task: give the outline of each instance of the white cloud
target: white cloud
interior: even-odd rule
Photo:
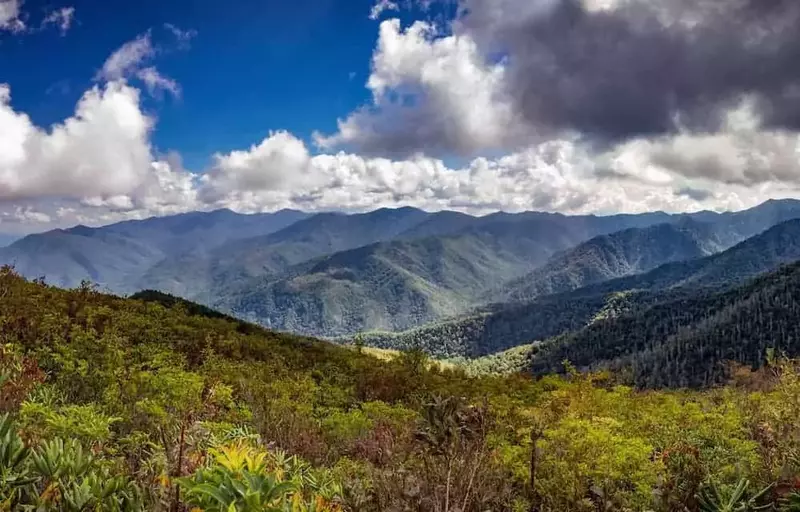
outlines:
[[[15,112],[10,105],[10,88],[6,85],[0,85],[0,199],[20,199],[46,196],[80,198],[91,196],[111,196],[128,193],[141,185],[149,172],[151,161],[149,136],[153,121],[139,109],[139,91],[121,82],[112,82],[103,87],[95,87],[86,92],[79,102],[73,116],[47,130],[34,126],[27,115]]]
[[[16,223],[25,225],[36,224],[45,224],[49,223],[53,220],[51,216],[30,206],[15,206],[12,211],[0,213],[0,223],[7,224],[9,223],[14,224]]]
[[[367,85],[372,94],[372,103],[338,122],[338,132],[330,136],[316,135],[316,142],[325,149],[343,146],[370,153],[389,156],[405,156],[421,151],[446,154],[454,152],[465,155],[517,145],[527,138],[502,90],[504,65],[485,63],[474,41],[467,35],[437,36],[436,27],[426,22],[416,22],[403,31],[398,19],[381,22],[378,45],[373,57],[371,73]]]
[[[675,135],[635,139],[620,145],[610,153],[611,161],[610,167],[619,174],[646,179],[656,176],[675,175],[700,181],[710,188],[724,184],[751,186],[772,183],[800,186],[800,133],[784,130],[763,128],[753,98],[746,98],[726,113],[723,129],[715,133],[693,133],[684,131]]]
[[[214,163],[211,170],[207,172],[204,178],[205,184],[203,192],[206,200],[214,201],[229,195],[256,194],[277,190],[286,190],[296,187],[311,186],[313,182],[313,170],[310,166],[310,156],[303,142],[287,132],[281,131],[271,134],[260,143],[247,150],[234,151],[227,154],[217,154],[213,156]]]
[[[149,31],[128,42],[127,42],[110,55],[97,75],[95,80],[113,81],[128,77],[136,73],[142,64],[152,58],[155,54],[155,49],[152,43],[151,34]]]
[[[43,20],[41,24],[42,30],[48,26],[53,25],[58,27],[62,35],[65,35],[66,33],[71,27],[74,20],[75,11],[75,7],[63,7],[49,12]]]
[[[25,23],[20,19],[21,13],[21,0],[0,0],[0,31],[19,32],[25,30]]]
[[[405,160],[371,158],[349,153],[325,154],[310,157],[303,143],[286,132],[277,132],[248,150],[215,156],[216,166],[203,178],[200,197],[204,203],[217,207],[227,207],[240,211],[259,211],[290,207],[312,211],[334,209],[367,210],[385,206],[410,205],[431,210],[452,209],[474,213],[533,210],[585,213],[639,212],[655,210],[678,211],[706,209],[736,209],[752,206],[768,198],[796,195],[800,186],[778,181],[765,181],[755,188],[737,183],[717,183],[712,187],[702,180],[667,169],[644,168],[637,172],[637,163],[647,154],[627,148],[617,148],[599,156],[577,141],[551,140],[496,159],[477,158],[460,168],[450,168],[438,159],[420,156]],[[603,172],[602,164],[612,166],[613,173]]]
[[[158,95],[162,90],[167,91],[176,96],[180,96],[180,86],[175,80],[163,75],[153,66],[146,66],[159,51],[152,41],[151,31],[149,31],[124,44],[109,56],[102,68],[94,78],[98,81],[112,81],[135,78],[142,81],[151,95]],[[165,25],[176,37],[180,45],[186,45],[194,35],[193,31],[185,32],[171,25]]]
[[[370,19],[375,20],[379,19],[384,12],[389,11],[398,11],[399,7],[397,3],[391,0],[379,0],[371,9],[369,16]]]
[[[137,71],[136,75],[146,86],[151,95],[156,95],[161,89],[169,92],[175,96],[180,96],[181,93],[179,84],[173,79],[163,76],[156,68],[151,66]]]
[[[70,133],[85,133],[88,139],[65,137],[62,145],[8,143],[9,137],[0,137],[0,154],[7,158],[0,162],[0,190],[6,202],[22,210],[11,210],[19,223],[49,217],[53,225],[94,224],[200,209],[227,207],[242,212],[265,211],[289,207],[312,211],[337,209],[361,211],[387,206],[411,205],[429,210],[449,209],[481,214],[499,210],[512,211],[536,210],[569,213],[600,213],[747,208],[771,197],[797,197],[800,186],[790,180],[766,179],[752,186],[730,180],[713,182],[679,170],[652,165],[652,152],[632,144],[614,148],[599,156],[578,141],[551,140],[499,158],[477,158],[456,169],[438,159],[420,156],[404,160],[373,158],[345,152],[312,156],[303,142],[287,132],[275,132],[251,148],[215,155],[212,167],[200,175],[186,172],[175,154],[155,160],[146,145],[147,130],[122,131],[112,123],[112,130],[120,140],[101,139],[96,147],[83,144],[97,134],[98,128],[73,129]],[[101,111],[100,103],[118,93],[120,102],[132,105],[130,122],[116,124],[137,126],[136,103],[121,99],[134,93],[125,84],[111,84],[108,91],[88,91],[86,103],[64,126],[121,115],[126,109],[107,109],[113,116],[88,115],[88,105]],[[51,137],[35,127],[31,132],[28,119],[18,114],[8,119],[8,106],[0,110],[0,126],[10,126],[9,119],[38,137]],[[8,163],[8,155],[16,155],[28,162],[29,173],[16,172],[16,188],[11,188],[8,169],[22,169]],[[31,149],[59,146],[61,151],[38,151],[50,155],[50,159],[32,158]],[[124,148],[145,147],[141,155],[130,162]],[[73,169],[85,169],[85,174],[76,174]],[[41,170],[42,160],[51,166]],[[30,211],[45,215],[21,214]],[[108,172],[98,171],[103,164]]]

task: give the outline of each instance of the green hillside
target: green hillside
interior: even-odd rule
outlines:
[[[219,305],[238,315],[277,329],[323,336],[337,336],[365,330],[401,330],[466,311],[474,306],[504,280],[521,274],[531,266],[524,254],[516,253],[497,243],[490,236],[464,235],[455,237],[426,238],[418,240],[385,242],[338,253],[303,265],[289,276],[259,285],[247,283],[238,290],[232,290]]]
[[[696,293],[681,292],[674,299],[665,299],[650,307],[636,307],[622,315],[596,322],[579,331],[562,336],[543,345],[533,359],[533,368],[538,374],[556,370],[565,359],[580,367],[607,367],[629,376],[634,384],[649,387],[675,386],[704,386],[722,381],[726,377],[724,362],[730,360],[753,366],[761,365],[770,351],[793,355],[800,352],[800,264],[796,263],[725,292],[700,291]]]
[[[721,236],[712,225],[688,220],[674,224],[662,224],[645,228],[633,228],[597,237],[556,255],[540,268],[508,284],[499,297],[504,300],[527,301],[543,295],[559,293],[583,287],[591,284],[629,275],[642,273],[666,263],[694,259],[716,253],[727,248],[740,240],[731,233]]]
[[[559,294],[543,296],[526,303],[500,303],[478,310],[478,314],[456,317],[398,333],[368,333],[363,336],[366,343],[385,348],[419,347],[437,357],[477,357],[535,341],[540,341],[581,328],[591,321],[597,315],[615,314],[636,306],[640,308],[671,300],[676,296],[691,296],[697,290],[717,290],[739,285],[754,277],[800,259],[800,220],[791,220],[777,225],[722,252],[701,258],[666,264],[644,273],[606,281]]]
[[[470,377],[456,365],[430,364],[420,352],[406,352],[383,361],[353,348],[272,332],[228,318],[187,302],[149,292],[136,301],[102,294],[87,286],[67,291],[25,281],[8,268],[0,270],[0,503],[6,510],[69,511],[174,511],[381,512],[395,510],[447,510],[454,502],[462,512],[550,510],[639,510],[700,512],[703,500],[729,499],[737,511],[759,506],[788,510],[800,497],[792,488],[800,473],[797,441],[800,431],[795,404],[800,400],[800,363],[774,359],[762,370],[736,369],[729,387],[702,391],[638,392],[614,383],[627,374],[578,374],[534,380],[522,375]],[[511,372],[526,349],[487,359],[470,373]],[[793,294],[786,271],[752,286]],[[785,295],[770,294],[781,304]]]

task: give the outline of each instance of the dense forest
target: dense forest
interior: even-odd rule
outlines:
[[[608,367],[628,376],[635,385],[652,387],[704,386],[720,382],[725,376],[724,361],[731,360],[755,366],[762,364],[769,350],[795,355],[800,350],[800,264],[796,263],[755,279],[744,285],[720,292],[713,289],[677,290],[659,296],[660,300],[653,305],[640,304],[622,314],[593,323],[581,330],[563,335],[547,342],[533,358],[533,367],[536,372],[545,373],[558,369],[565,359],[580,367]]]
[[[103,295],[88,285],[67,291],[26,281],[6,267],[0,274],[0,505],[2,510],[417,511],[755,510],[764,507],[798,510],[800,465],[800,366],[794,361],[769,358],[759,371],[730,365],[728,386],[705,390],[639,391],[621,384],[613,372],[579,373],[571,366],[565,375],[533,379],[522,374],[471,377],[457,365],[430,364],[420,351],[408,351],[388,360],[375,359],[364,349],[271,332],[149,293],[140,300]]]

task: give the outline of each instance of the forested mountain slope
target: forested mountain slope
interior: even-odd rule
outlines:
[[[594,286],[584,288],[585,293],[605,293],[630,289],[647,290],[657,290],[678,287],[704,287],[725,286],[740,283],[759,274],[776,268],[781,265],[800,259],[800,219],[793,219],[776,225],[762,233],[744,241],[725,251],[703,258],[666,264],[643,274],[613,280]]]
[[[651,307],[636,307],[621,315],[593,323],[585,328],[549,341],[533,357],[532,368],[537,374],[557,370],[565,359],[580,367],[608,367],[628,375],[637,385],[649,387],[671,386],[676,387],[709,385],[721,381],[725,375],[725,362],[729,360],[756,366],[762,364],[771,350],[778,354],[800,355],[800,264],[795,263],[725,292],[699,292],[692,295],[682,294],[673,300],[665,300]]]
[[[442,321],[400,333],[367,333],[363,336],[366,343],[386,348],[419,347],[439,357],[466,356],[479,356],[507,349],[514,346],[548,338],[585,325],[598,314],[616,313],[634,306],[651,305],[677,296],[689,296],[704,288],[719,289],[743,283],[759,274],[773,270],[784,264],[800,259],[800,220],[791,220],[778,225],[721,253],[684,262],[669,263],[646,273],[612,280],[556,295],[540,297],[528,303],[499,303],[483,309],[477,314]]]
[[[368,329],[401,329],[462,312],[483,301],[504,281],[522,275],[556,253],[598,234],[612,232],[624,226],[646,224],[669,215],[659,214],[608,216],[575,216],[530,212],[475,217],[452,212],[427,213],[410,207],[351,215],[332,213],[318,214],[273,234],[224,245],[199,257],[193,254],[166,259],[146,271],[139,284],[145,288],[159,289],[219,307],[270,327],[323,336],[333,336]]]
[[[661,224],[644,228],[633,228],[597,237],[553,256],[545,265],[524,276],[509,283],[499,296],[504,300],[525,302],[539,296],[563,292],[615,278],[644,272],[669,262],[688,260],[712,254],[728,248],[736,239],[730,241],[730,234],[719,234],[713,225],[686,219],[672,224]]]
[[[309,263],[288,277],[266,282],[262,285],[249,284],[231,292],[220,305],[241,317],[253,319],[269,327],[315,335],[332,336],[374,329],[398,330],[407,328],[467,310],[502,281],[520,274],[530,268],[526,251],[514,252],[490,237],[477,235],[464,235],[449,237],[431,237],[417,240],[384,242],[334,254]]]
[[[543,297],[536,301],[524,304],[506,304],[495,307],[484,308],[472,314],[444,320],[401,332],[389,332],[373,331],[343,338],[347,343],[357,341],[366,345],[390,349],[420,349],[438,358],[466,357],[471,358],[492,354],[523,344],[548,338],[565,332],[583,327],[602,311],[624,306],[622,299],[599,294],[586,297],[572,298],[566,294],[561,296]]]
[[[460,234],[383,242],[342,252],[287,269],[288,276],[279,275],[276,279],[265,278],[262,283],[232,277],[216,281],[227,285],[214,305],[272,328],[321,336],[339,336],[366,330],[398,331],[465,312],[497,295],[504,281],[520,276],[561,248],[571,246],[593,230],[607,228],[612,220],[594,217],[574,218],[545,214],[493,215],[478,219]],[[575,250],[556,254],[537,276],[542,276],[538,282],[550,292],[571,288],[565,266],[575,269],[583,262],[583,278],[599,280],[605,273],[598,260],[584,257],[596,248],[610,259],[619,256],[615,272],[631,272],[637,267],[650,268],[659,262],[705,254],[724,246],[711,226],[681,218],[676,225],[666,224],[645,228],[634,228],[594,239]],[[613,252],[613,244],[625,247],[623,256]],[[265,245],[266,252],[282,246]],[[310,220],[288,228],[293,231]],[[626,216],[624,222],[642,219]],[[427,220],[428,224],[440,214],[434,214]],[[298,254],[310,254],[310,248]],[[237,289],[231,282],[241,282]]]
[[[166,217],[155,217],[143,220],[128,221],[97,228],[79,226],[26,236],[0,251],[0,263],[13,264],[22,275],[33,278],[45,277],[49,283],[67,287],[78,286],[82,280],[89,280],[115,292],[127,292],[141,288],[139,280],[144,272],[165,259],[171,260],[190,253],[192,259],[213,248],[233,241],[279,230],[307,216],[301,212],[286,209],[268,214],[243,215],[227,210],[217,210],[210,212],[195,212]]]

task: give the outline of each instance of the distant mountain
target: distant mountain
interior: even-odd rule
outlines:
[[[56,230],[41,234],[27,236],[7,247],[0,249],[0,262],[13,265],[20,274],[30,278],[45,277],[50,284],[62,287],[75,287],[85,280],[99,284],[104,288],[115,290],[124,289],[127,276],[135,275],[164,257],[164,253],[156,247],[115,233],[83,227],[78,227],[68,230]]]
[[[177,258],[178,254],[198,254],[239,239],[274,232],[306,217],[305,213],[289,210],[283,210],[275,213],[248,215],[237,214],[227,209],[210,212],[196,212],[166,217],[124,222],[97,228],[78,226],[64,230],[60,229],[27,236],[0,250],[0,263],[13,264],[19,273],[27,277],[45,277],[49,283],[64,287],[77,286],[83,280],[89,280],[115,292],[132,291],[139,288],[138,281],[142,274],[161,260]]]
[[[712,254],[729,247],[731,243],[729,235],[720,236],[711,224],[685,219],[673,224],[660,224],[644,228],[632,228],[607,235],[599,236],[553,256],[546,264],[530,273],[509,283],[498,297],[504,300],[525,302],[539,296],[569,291],[594,283],[647,271],[665,263],[692,259]]]
[[[206,281],[195,278],[168,291],[202,301],[273,328],[321,336],[339,336],[366,330],[402,330],[445,317],[466,312],[492,297],[504,281],[520,276],[546,261],[553,255],[600,233],[607,233],[623,227],[669,218],[688,224],[691,220],[660,214],[608,216],[571,216],[531,212],[474,217],[448,212],[421,215],[411,208],[392,211],[383,210],[356,216],[332,215],[316,216],[260,240],[253,239],[216,251],[203,271],[212,273]],[[393,240],[342,251],[345,246],[387,237]],[[316,251],[329,251],[333,253],[320,261],[306,259],[314,256]],[[162,275],[144,283],[150,287],[168,282]],[[168,274],[191,263],[177,262]],[[210,297],[203,296],[207,290],[213,290]]]
[[[578,329],[599,318],[614,317],[621,313],[667,301],[691,297],[700,291],[708,293],[740,285],[754,277],[800,259],[800,218],[782,223],[723,252],[694,260],[666,264],[646,273],[612,280],[559,294],[542,296],[529,303],[500,303],[478,310],[475,314],[446,320],[399,333],[365,333],[362,338],[366,344],[386,348],[402,348],[419,347],[439,357],[467,356],[476,357],[507,349],[514,346],[547,338]]]
[[[347,309],[328,309],[330,298],[354,293],[350,283],[327,281],[319,285],[319,276],[308,276],[299,287],[300,275],[308,268],[305,263],[320,257],[388,241],[414,242],[437,237],[464,237],[465,245],[480,251],[481,244],[492,248],[501,258],[492,266],[498,273],[492,279],[494,286],[543,263],[553,254],[597,235],[658,219],[670,218],[667,214],[625,215],[604,217],[578,216],[531,212],[513,214],[499,213],[480,218],[449,211],[430,213],[412,208],[378,210],[362,214],[321,213],[266,236],[255,237],[224,245],[203,254],[187,254],[161,261],[146,272],[139,283],[141,287],[158,289],[215,306],[245,311],[254,320],[324,336],[340,332],[338,328],[320,330],[321,325],[360,325],[360,321],[351,319]],[[366,279],[355,284],[359,298],[345,304],[365,306],[373,297],[387,298],[385,290],[369,289],[370,277],[358,274]],[[312,299],[319,306],[299,315],[289,309],[296,303],[285,294],[299,293],[300,303],[308,305]],[[404,320],[379,315],[373,320],[365,320],[365,327],[406,324]],[[466,300],[443,297],[438,291],[425,294],[440,295],[431,302],[459,303],[462,310],[475,303],[476,296]],[[427,304],[426,311],[410,318],[427,318],[436,311],[456,311]],[[284,306],[268,309],[273,302],[265,297],[278,293]],[[447,267],[447,261],[429,261],[426,265]],[[515,272],[500,272],[510,262]],[[328,295],[311,297],[312,289]],[[336,285],[337,292],[329,290],[328,285]],[[291,278],[293,284],[283,291]],[[339,317],[330,323],[330,315]],[[397,313],[401,317],[408,317],[407,313]],[[435,252],[431,257],[442,257]],[[347,284],[346,292],[340,287]]]
[[[322,213],[311,216],[275,232],[222,245],[211,251],[201,254],[185,254],[177,258],[165,259],[147,271],[139,282],[140,287],[157,289],[210,304],[224,302],[235,291],[260,286],[265,278],[276,278],[296,265],[325,255],[357,248],[384,240],[389,240],[433,215],[414,208],[394,209],[382,209],[363,214]]]
[[[769,350],[793,357],[800,353],[800,263],[795,263],[724,292],[698,292],[646,307],[636,308],[622,315],[594,323],[581,330],[561,336],[541,346],[533,357],[532,370],[536,373],[559,369],[565,359],[581,368],[612,368],[638,386],[649,387],[674,387],[703,386],[717,382],[725,377],[725,361],[734,361],[760,367],[765,361]]]
[[[774,269],[783,264],[790,263],[800,259],[800,218],[781,223],[722,252],[703,258],[666,264],[643,274],[612,280],[584,289],[585,293],[606,293],[631,289],[644,290],[657,290],[680,287],[711,287],[728,286],[741,283],[752,277]]]
[[[447,237],[430,237],[416,240],[383,242],[331,255],[304,266],[287,277],[256,286],[248,285],[227,295],[221,304],[238,315],[278,329],[325,336],[334,336],[369,329],[404,329],[467,310],[499,282],[522,273],[530,267],[526,253],[509,250],[490,236],[473,234]]]
[[[720,230],[735,233],[743,239],[749,238],[762,232],[777,224],[793,219],[800,218],[800,200],[792,199],[783,199],[781,200],[769,200],[755,207],[743,211],[711,214],[707,212],[700,212],[692,215],[695,219],[707,222],[713,222]]]
[[[167,254],[171,255],[198,250],[207,250],[239,240],[266,235],[279,231],[308,217],[309,214],[295,210],[285,209],[273,213],[241,214],[226,209],[207,212],[192,212],[164,217],[154,217],[142,220],[126,221],[99,228],[100,231],[114,233],[133,239],[145,241]]]
[[[661,212],[634,215],[576,216],[540,212],[498,213],[479,217],[453,212],[430,213],[413,208],[383,209],[361,214],[325,213],[310,215],[289,209],[271,214],[243,215],[221,210],[126,222],[98,228],[78,227],[30,236],[0,250],[0,262],[13,263],[27,277],[45,276],[53,285],[74,286],[86,278],[114,292],[127,293],[143,288],[159,290],[242,315],[271,326],[327,336],[377,329],[397,330],[471,310],[475,305],[496,299],[495,291],[505,282],[535,272],[520,281],[510,298],[517,301],[647,270],[662,262],[706,254],[759,232],[786,218],[800,217],[800,201],[772,201],[744,212],[671,215]],[[700,232],[696,219],[709,224],[709,233]],[[577,245],[596,239],[572,251]]]

